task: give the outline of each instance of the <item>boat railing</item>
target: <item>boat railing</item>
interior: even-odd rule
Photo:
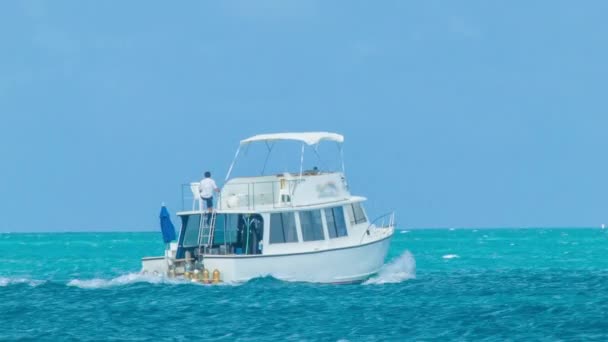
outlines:
[[[379,216],[373,220],[365,231],[361,239],[361,242],[367,233],[368,236],[370,234],[370,230],[375,229],[382,229],[391,228],[395,226],[395,215],[394,210],[390,212],[386,213]]]
[[[217,197],[214,204],[216,209],[223,210],[237,209],[244,210],[255,210],[263,207],[270,208],[288,207],[293,206],[294,195],[296,187],[302,181],[299,179],[282,179],[275,181],[230,182],[224,185]],[[202,205],[202,201],[197,195],[195,191],[196,182],[188,184],[182,184],[182,210],[203,210]],[[187,206],[191,200],[191,207]]]
[[[195,191],[194,193],[193,187],[195,183],[191,183],[181,184],[181,205],[182,211],[193,210],[191,211],[198,210],[203,211],[202,205],[202,201],[199,196],[195,196]],[[187,203],[191,203],[191,208],[188,208]]]
[[[395,215],[394,211],[393,211],[381,215],[376,218],[369,224],[368,229],[375,227],[376,228],[386,228],[393,227],[395,223]]]

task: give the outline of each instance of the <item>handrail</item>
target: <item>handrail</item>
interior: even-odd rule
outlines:
[[[386,228],[394,225],[394,218],[395,214],[394,211],[392,211],[381,215],[374,219],[370,224],[367,229],[368,229],[375,225],[375,223],[381,219],[382,219],[382,224],[379,226],[375,226],[377,227]],[[387,217],[388,217],[388,225],[384,225],[384,223]]]
[[[395,223],[395,213],[396,212],[392,211],[381,215],[375,218],[369,225],[364,232],[361,238],[360,243],[361,243],[366,234],[369,235],[370,229],[370,228],[374,227],[375,229],[380,228],[387,228],[394,227]],[[383,222],[379,225],[374,224],[380,220],[381,218]],[[388,217],[388,224],[384,225],[387,219]]]
[[[242,193],[237,191],[232,195],[241,195],[246,198],[246,202],[237,206],[250,210],[254,210],[260,205],[272,205],[272,207],[293,205],[293,198],[296,188],[304,180],[296,179],[280,179],[278,180],[239,182],[225,184],[217,197],[216,206],[219,210],[224,209],[223,197],[230,195],[230,188],[236,188],[243,187]],[[186,210],[186,202],[190,199],[193,201],[199,200],[192,193],[190,189],[190,183],[186,184],[182,184],[182,210]],[[289,200],[285,201],[282,195],[285,195],[280,188],[281,184],[286,185],[284,189],[289,196]],[[259,200],[255,195],[265,196],[266,194],[269,198],[261,204],[258,204]],[[266,191],[260,189],[263,185],[267,186]]]

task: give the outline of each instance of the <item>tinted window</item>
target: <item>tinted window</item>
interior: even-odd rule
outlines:
[[[351,223],[357,223],[355,224],[363,223],[367,221],[364,210],[363,209],[361,203],[354,203],[353,205],[352,203],[352,208],[354,216],[351,219]]]
[[[314,210],[310,211],[303,211],[299,213],[301,227],[303,239],[303,241],[309,241],[324,240],[324,236],[320,210]]]
[[[327,225],[328,230],[330,238],[334,238],[348,235],[347,234],[346,225],[345,223],[344,214],[342,207],[334,207],[336,208],[324,209],[325,213]]]
[[[216,247],[223,245],[229,245],[234,248],[240,248],[242,253],[247,254],[257,254],[261,252],[259,242],[263,240],[263,234],[264,224],[262,216],[258,214],[217,214],[213,245]]]
[[[237,241],[238,226],[238,222],[239,214],[218,214],[216,218],[216,223],[214,237],[214,243],[216,244],[233,243]]]
[[[270,236],[269,242],[273,243],[298,242],[295,221],[295,217],[293,212],[289,212],[287,213],[277,213],[271,214],[270,223]]]
[[[226,235],[228,235],[225,228],[225,215],[223,214],[217,214],[216,216],[213,245],[214,244],[218,245],[220,244],[229,243],[226,239]]]
[[[182,216],[182,223],[184,227],[182,232],[183,236],[182,241],[182,246],[187,247],[198,246],[198,239],[200,224],[200,215],[189,215],[187,216]]]

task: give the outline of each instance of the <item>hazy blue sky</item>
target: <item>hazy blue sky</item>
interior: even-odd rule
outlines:
[[[367,196],[370,217],[394,208],[402,227],[598,226],[608,220],[608,26],[606,1],[240,1],[0,1],[0,231],[67,230],[129,230],[156,229],[160,203],[165,201],[173,213],[182,207],[180,184],[199,179],[206,168],[222,180],[239,140],[253,134],[282,131],[330,130],[344,134],[347,172],[353,193]]]

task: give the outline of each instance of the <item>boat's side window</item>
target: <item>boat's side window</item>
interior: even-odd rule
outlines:
[[[223,220],[224,225],[222,227],[221,222],[218,215],[218,219],[216,223],[216,231],[215,233],[217,237],[218,230],[225,229],[225,238],[227,243],[231,243],[238,242],[240,237],[238,233],[239,231],[238,226],[239,218],[239,214],[223,214],[224,218]]]
[[[344,208],[349,219],[351,226],[355,224],[355,219],[354,212],[352,204],[348,204],[350,205],[345,205]]]
[[[367,222],[366,216],[362,206],[361,203],[353,203],[352,205],[351,203],[352,211],[351,220],[351,224],[358,224]]]
[[[324,240],[324,236],[322,223],[321,214],[320,210],[311,210],[309,211],[303,211],[299,212],[300,223],[302,232],[303,240],[306,241],[311,241]]]
[[[286,213],[275,213],[271,214],[270,221],[270,230],[269,243],[271,244],[275,243],[298,242],[295,220],[295,216],[293,212],[288,212]]]
[[[181,245],[185,247],[192,247],[198,245],[198,238],[200,223],[200,219],[201,215],[187,215],[182,217],[182,224],[183,228],[182,233],[183,237],[180,237],[181,241]]]
[[[231,244],[237,241],[237,230],[238,214],[217,214],[216,216],[214,236],[214,244],[217,245],[227,244]]]
[[[346,225],[345,222],[343,208],[341,207],[336,207],[332,208],[324,209],[327,224],[327,228],[329,233],[330,238],[335,238],[345,236],[347,235]]]

